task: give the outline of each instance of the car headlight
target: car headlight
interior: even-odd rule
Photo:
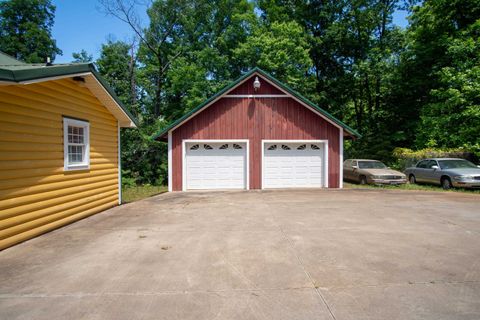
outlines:
[[[473,178],[473,176],[471,175],[462,175],[458,176],[455,176],[454,179],[458,181],[472,180]]]

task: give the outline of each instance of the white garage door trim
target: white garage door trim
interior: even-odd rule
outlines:
[[[249,139],[199,139],[201,140],[193,139],[186,139],[182,141],[182,191],[187,191],[187,187],[186,164],[186,145],[190,143],[240,143],[245,144],[246,148],[245,161],[245,189],[249,191],[249,184],[250,186],[249,177],[250,166],[249,163],[249,154],[250,156],[249,147]]]
[[[328,188],[328,140],[262,140],[261,147],[261,172],[261,189],[265,189],[265,180],[264,182],[265,176],[265,167],[264,169],[265,161],[265,144],[268,143],[308,143],[323,144],[323,148],[324,162],[322,176],[323,183],[323,187]]]

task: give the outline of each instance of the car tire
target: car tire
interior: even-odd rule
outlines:
[[[412,184],[416,184],[416,179],[414,175],[412,173],[409,177],[409,183]]]
[[[360,185],[365,185],[369,182],[367,182],[367,178],[364,176],[360,176],[360,180],[359,181]]]
[[[444,190],[448,190],[452,188],[453,187],[450,178],[446,177],[443,177],[441,181],[441,185]]]

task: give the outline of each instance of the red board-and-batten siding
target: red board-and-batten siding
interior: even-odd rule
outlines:
[[[223,97],[199,113],[172,132],[172,191],[182,191],[182,141],[188,139],[249,139],[249,177],[250,189],[261,189],[261,172],[262,140],[328,140],[328,180],[329,188],[338,188],[340,175],[339,155],[340,145],[339,139],[340,135],[339,128],[335,126],[290,97],[240,98],[227,98]],[[258,92],[253,93],[253,78],[231,91],[228,95],[251,94],[285,94],[259,77],[262,85]]]

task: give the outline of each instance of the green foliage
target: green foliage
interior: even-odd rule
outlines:
[[[76,52],[72,53],[72,58],[73,56],[74,60],[73,62],[78,63],[87,63],[92,62],[93,58],[94,57],[90,54],[88,54],[86,50],[82,49],[80,52]]]
[[[30,63],[42,63],[46,62],[49,56],[53,62],[56,55],[63,52],[56,46],[56,42],[51,35],[51,31],[54,21],[55,6],[48,0],[10,0],[6,1],[0,1],[0,50],[20,60]]]
[[[474,162],[478,161],[478,156],[464,148],[448,148],[444,149],[434,148],[427,148],[418,150],[414,150],[406,148],[394,148],[393,154],[395,161],[393,166],[398,169],[403,171],[405,168],[415,165],[419,161],[426,158],[439,158],[443,157],[450,158],[462,158]]]
[[[423,106],[420,118],[420,127],[416,142],[419,146],[430,145],[444,147],[464,146],[474,148],[478,148],[480,140],[480,19],[454,38],[450,36],[445,54],[451,62],[442,68],[435,74],[438,80],[438,87],[430,91],[430,103]]]
[[[121,152],[122,162],[122,167],[129,170],[124,172],[124,177],[133,179],[137,185],[148,184],[159,185],[166,184],[168,180],[167,159],[167,148],[165,143],[158,142],[151,139],[151,137],[159,128],[156,126],[150,126],[143,124],[137,129],[131,129],[123,130],[122,135],[122,148]],[[127,183],[132,181],[125,180]]]
[[[364,138],[344,144],[346,156],[378,159],[404,167],[406,161],[396,148],[428,149],[409,156],[410,161],[434,152],[438,155],[454,155],[457,149],[480,154],[480,49],[480,2],[465,0],[428,0],[420,2],[408,0],[297,1],[285,0],[180,0],[154,0],[148,8],[149,23],[144,27],[138,27],[128,5],[122,7],[123,0],[112,0],[111,12],[129,22],[135,32],[138,45],[109,40],[103,47],[100,59],[96,62],[100,71],[142,124],[138,130],[123,130],[122,135],[122,155],[125,183],[166,183],[166,144],[148,140],[151,134],[186,113],[247,70],[257,66],[271,73],[362,133]],[[400,8],[410,10],[410,25],[404,30],[392,24],[393,13]]]
[[[348,189],[364,189],[397,190],[423,191],[432,192],[447,192],[451,193],[454,192],[458,192],[476,194],[480,194],[480,190],[472,189],[453,188],[448,190],[446,190],[440,187],[435,185],[421,184],[410,184],[410,183],[399,185],[363,185],[347,183],[344,183],[344,187]]]
[[[127,43],[110,39],[107,43],[103,45],[100,57],[96,62],[98,67],[99,73],[107,80],[123,103],[130,106],[130,109],[140,122],[139,129],[127,129],[121,131],[121,155],[123,171],[122,183],[127,185],[138,184],[164,184],[167,180],[166,157],[166,146],[162,143],[153,140],[149,137],[157,131],[162,124],[162,120],[154,120],[142,107],[142,92],[137,88],[136,81],[136,57],[132,55],[132,44]]]
[[[247,38],[245,42],[241,43],[233,51],[233,59],[248,69],[250,69],[256,66],[270,73],[280,80],[285,82],[295,89],[302,89],[303,92],[307,92],[313,89],[314,78],[308,75],[312,64],[309,54],[309,46],[302,28],[294,21],[288,22],[274,22],[269,25],[259,25],[253,31],[252,35]]]

